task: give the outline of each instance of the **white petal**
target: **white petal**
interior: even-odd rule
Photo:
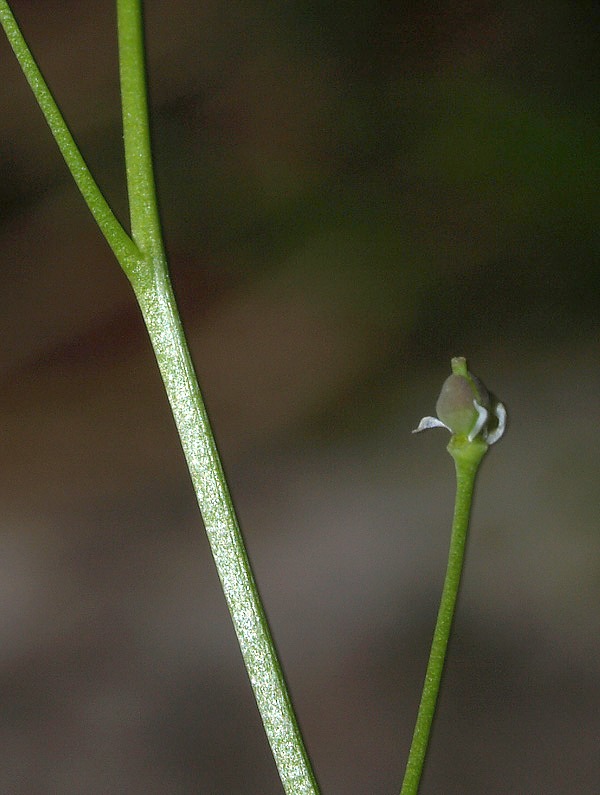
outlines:
[[[468,440],[472,442],[482,429],[487,422],[489,414],[487,409],[475,400],[474,399],[473,404],[478,414],[478,417],[471,431],[468,436]]]
[[[412,433],[416,433],[428,429],[440,427],[450,431],[452,430],[437,418],[429,416],[426,417],[422,418],[417,428],[412,431]]]
[[[494,408],[494,413],[498,421],[498,425],[493,431],[488,434],[486,439],[487,443],[491,445],[500,439],[503,435],[506,427],[507,413],[504,405],[499,401]]]

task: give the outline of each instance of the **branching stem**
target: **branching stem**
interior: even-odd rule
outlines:
[[[69,169],[95,220],[120,263],[130,268],[139,256],[139,252],[131,239],[127,234],[108,205],[81,154],[50,90],[23,36],[16,20],[6,0],[0,0],[0,21],[18,61]]]
[[[259,710],[286,795],[318,795],[318,788],[303,741],[252,572],[206,410],[201,395],[171,286],[163,245],[154,182],[146,92],[143,25],[141,0],[117,0],[119,56],[127,180],[132,236],[125,232],[100,192],[24,39],[6,0],[0,0],[0,21],[68,166],[87,204],[133,287],[147,327],[173,413],[219,575]]]

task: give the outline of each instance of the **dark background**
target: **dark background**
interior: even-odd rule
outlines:
[[[324,795],[388,795],[399,792],[445,568],[454,485],[445,432],[410,435],[422,415],[431,414],[451,356],[461,354],[508,406],[511,426],[482,467],[456,627],[422,792],[427,795],[600,792],[600,620],[598,267],[598,5],[584,2],[247,2],[156,0],[146,5],[155,155],[173,281],[253,563]],[[131,291],[77,193],[5,40],[0,43],[0,792],[23,794],[190,793],[267,795],[281,790],[248,685],[151,351]],[[13,7],[93,171],[122,220],[126,220],[113,2],[19,2]]]

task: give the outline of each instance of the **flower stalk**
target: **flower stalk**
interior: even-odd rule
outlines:
[[[456,495],[447,567],[417,718],[400,795],[417,795],[426,758],[461,580],[475,482],[479,466],[490,444],[495,443],[504,433],[506,422],[506,409],[485,387],[480,380],[468,372],[465,358],[458,357],[452,360],[452,375],[445,381],[436,405],[437,417],[424,417],[414,433],[428,428],[443,427],[453,433],[447,448],[454,461],[456,476]]]

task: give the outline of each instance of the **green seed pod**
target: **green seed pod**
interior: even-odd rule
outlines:
[[[488,444],[493,444],[503,436],[506,425],[506,410],[503,404],[490,394],[482,382],[468,371],[466,361],[463,357],[454,357],[451,362],[452,373],[443,384],[436,406],[437,417],[423,417],[418,426],[413,432],[419,432],[426,429],[442,427],[448,430],[456,437],[467,437],[468,442],[472,442],[478,437]]]
[[[445,380],[436,404],[436,413],[438,417],[455,435],[468,435],[477,422],[479,415],[474,405],[474,401],[479,397],[472,382],[463,375],[452,374]]]

